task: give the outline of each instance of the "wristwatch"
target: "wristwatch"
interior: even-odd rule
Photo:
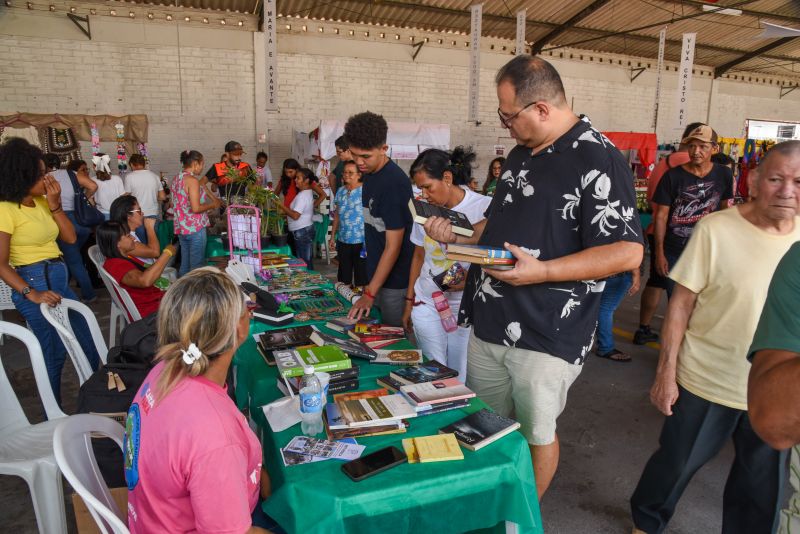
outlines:
[[[24,286],[26,287],[22,288],[21,293],[25,299],[31,293],[32,289],[30,286]]]

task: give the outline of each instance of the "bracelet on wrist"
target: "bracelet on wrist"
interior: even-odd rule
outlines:
[[[406,301],[413,302],[415,301],[415,298],[413,297],[405,296],[404,298]]]
[[[370,292],[368,288],[365,287],[363,291],[363,295],[366,296],[372,300],[375,300],[376,296]]]
[[[63,210],[62,206],[59,206],[55,209],[51,209],[50,208],[51,214],[56,214],[62,212],[63,212]]]
[[[163,254],[165,253],[169,255],[168,256],[172,257],[173,255],[172,251],[170,249],[166,248],[162,251],[162,255]]]

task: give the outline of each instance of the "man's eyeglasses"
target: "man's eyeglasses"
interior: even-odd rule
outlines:
[[[508,128],[511,123],[517,116],[528,108],[539,102],[535,101],[527,104],[515,113],[507,117],[503,114],[499,108],[497,110],[498,116],[501,123],[504,127]]]

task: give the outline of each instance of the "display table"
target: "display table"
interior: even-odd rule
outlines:
[[[229,254],[229,249],[223,246],[221,238],[218,236],[208,236],[206,247],[206,258],[224,256]],[[271,246],[263,248],[261,252],[264,253],[271,253],[291,255],[291,248],[286,244],[285,246]]]
[[[323,532],[332,534],[434,532],[438,534],[467,532],[483,528],[505,533],[507,522],[515,524],[518,533],[543,533],[528,443],[519,432],[515,432],[476,452],[464,449],[465,460],[422,464],[404,464],[357,483],[350,480],[340,469],[341,462],[334,460],[284,467],[279,450],[300,432],[300,424],[278,434],[271,431],[260,407],[280,397],[276,384],[277,369],[267,365],[257,351],[252,336],[242,346],[236,355],[237,399],[241,407],[247,406],[258,427],[264,453],[264,464],[271,478],[272,495],[264,504],[264,511],[289,533]],[[392,444],[402,449],[401,439],[436,434],[438,429],[486,406],[480,399],[473,399],[468,408],[411,419],[407,433],[361,438],[357,442],[366,446],[365,455]],[[373,364],[354,358],[352,364],[360,366],[360,385],[362,390],[378,388],[375,378],[390,373],[392,366]],[[255,323],[254,331],[266,330],[261,324]]]

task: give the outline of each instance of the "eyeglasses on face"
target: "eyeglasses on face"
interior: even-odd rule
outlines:
[[[534,101],[524,105],[521,109],[509,116],[504,115],[498,107],[497,111],[499,119],[504,127],[508,128],[512,121],[519,115],[524,111],[530,107],[538,103],[538,101]]]

